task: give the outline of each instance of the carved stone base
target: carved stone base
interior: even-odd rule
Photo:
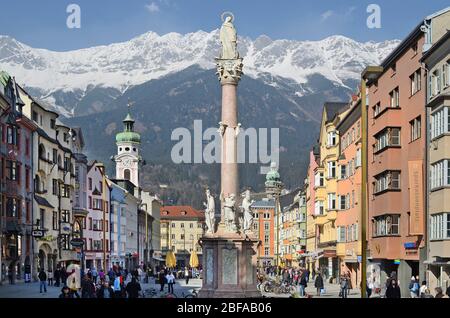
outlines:
[[[261,297],[261,293],[256,288],[257,281],[256,273],[257,265],[257,249],[260,243],[258,239],[253,236],[248,236],[230,233],[227,234],[221,233],[207,235],[202,238],[201,242],[203,253],[203,286],[199,293],[199,298],[254,298]]]

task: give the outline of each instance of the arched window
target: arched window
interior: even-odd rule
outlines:
[[[40,191],[40,178],[37,174],[35,177],[35,186],[34,184],[35,190],[34,188],[35,192],[40,193],[41,189]]]
[[[129,169],[126,169],[124,172],[124,176],[125,180],[130,180],[130,176],[131,174]]]
[[[40,144],[39,147],[39,158],[43,160],[46,160],[46,155],[45,148],[43,144]]]

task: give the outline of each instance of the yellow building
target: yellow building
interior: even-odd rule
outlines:
[[[337,218],[337,212],[338,208],[337,195],[338,160],[339,154],[339,137],[336,131],[336,126],[340,118],[344,116],[348,110],[348,103],[337,103],[329,102],[324,104],[319,139],[320,158],[317,166],[314,171],[314,188],[315,194],[314,211],[313,215],[318,237],[317,246],[316,266],[324,275],[327,279],[332,278],[337,278],[339,270],[336,253],[336,229],[335,222]]]
[[[199,239],[203,236],[205,227],[204,213],[197,210],[189,206],[163,206],[160,211],[161,227],[161,248],[164,260],[168,251],[173,251],[177,260],[177,266],[182,268],[189,265],[190,254],[195,250],[199,258],[199,262],[201,263],[202,250],[200,245],[198,243]]]

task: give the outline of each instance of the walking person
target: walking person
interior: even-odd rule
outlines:
[[[347,298],[348,288],[348,280],[346,275],[345,273],[342,277],[341,275],[340,284],[340,297],[343,298]]]
[[[435,290],[435,294],[436,292],[435,298],[444,298],[444,296],[443,291],[441,287],[436,287]]]
[[[164,291],[165,282],[166,278],[166,276],[163,269],[161,269],[161,270],[158,277],[160,286],[160,292]]]
[[[40,293],[42,294],[44,289],[44,293],[47,293],[47,275],[44,270],[42,267],[38,275],[38,276],[40,283]]]
[[[173,286],[175,282],[175,277],[173,273],[171,272],[170,271],[166,277],[167,282],[168,286],[168,293],[169,293],[173,294],[174,292]]]
[[[306,273],[304,272],[302,272],[300,278],[299,288],[300,290],[300,296],[303,297],[305,296],[305,291],[307,286],[307,282]]]
[[[419,290],[419,297],[422,298],[426,298],[424,297],[428,290],[429,293],[429,290],[427,286],[427,282],[425,281],[423,281],[421,286]]]
[[[78,293],[78,288],[77,284],[76,275],[75,269],[73,269],[70,275],[69,274],[66,280],[67,284],[67,285],[69,288],[74,297],[79,298],[80,298],[80,295]],[[65,269],[64,270],[65,272]]]
[[[48,286],[53,286],[53,271],[50,269],[48,269],[47,277],[48,279]]]
[[[122,298],[122,289],[121,276],[119,275],[117,275],[114,280],[113,288],[114,294],[114,298]]]
[[[387,287],[385,295],[386,298],[401,298],[401,293],[400,288],[396,279],[390,279],[390,285]]]
[[[95,267],[93,267],[91,271],[92,279],[93,283],[96,284],[97,282],[98,273]]]
[[[186,267],[185,266],[185,271],[184,273],[186,285],[190,284],[189,283],[190,273],[188,268]]]
[[[81,284],[81,297],[84,298],[95,298],[96,294],[95,293],[95,287],[94,283],[90,274],[86,274],[88,275],[85,275]]]
[[[324,287],[324,283],[322,275],[320,272],[318,272],[316,277],[314,285],[316,289],[317,293],[317,296],[319,296],[321,295],[321,291]]]
[[[104,281],[100,289],[98,289],[97,294],[97,298],[101,299],[106,298],[114,298],[114,291],[110,286],[110,285],[108,282]]]
[[[420,287],[418,282],[414,276],[412,276],[409,286],[410,294],[411,298],[418,298],[419,294],[419,291]]]
[[[60,269],[58,268],[56,268],[54,272],[55,285],[53,286],[59,287],[60,285],[60,280],[61,276]]]
[[[137,298],[139,297],[139,293],[141,290],[141,286],[140,284],[134,276],[131,280],[132,281],[128,283],[126,287],[126,292],[128,296],[128,298]]]
[[[8,277],[9,283],[10,285],[14,285],[14,275],[13,268],[11,265],[8,269]]]

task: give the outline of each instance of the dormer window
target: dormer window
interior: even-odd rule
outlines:
[[[186,215],[188,213],[185,211],[181,211],[181,215]]]

